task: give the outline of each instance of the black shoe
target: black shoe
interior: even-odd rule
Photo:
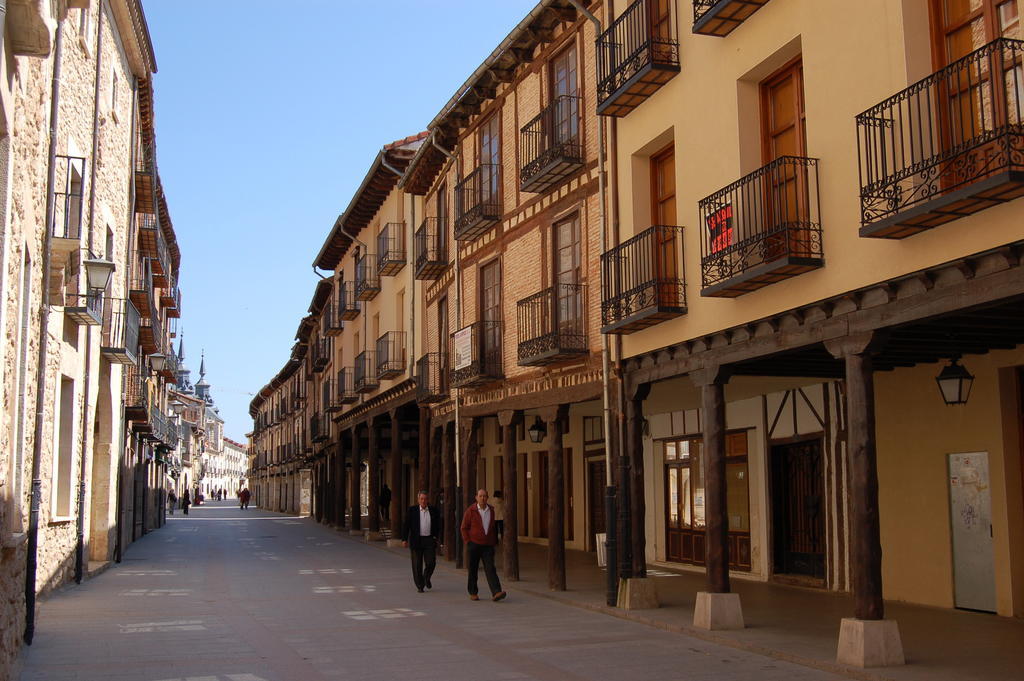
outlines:
[[[419,588],[417,589],[419,593],[424,593],[424,589],[423,588]]]
[[[426,577],[425,581],[425,585],[426,589],[432,589],[432,585],[430,579]]]

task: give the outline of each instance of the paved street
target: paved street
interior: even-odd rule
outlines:
[[[431,593],[417,594],[412,584],[408,562],[392,553],[357,542],[313,522],[221,502],[194,508],[190,516],[173,515],[166,526],[133,545],[124,562],[81,586],[70,587],[43,603],[35,644],[22,653],[22,681],[104,680],[109,681],[315,681],[319,679],[412,679],[423,680],[535,679],[548,681],[649,679],[799,681],[841,677],[576,608],[516,591],[511,583],[507,602],[468,601],[464,575],[440,564]]]

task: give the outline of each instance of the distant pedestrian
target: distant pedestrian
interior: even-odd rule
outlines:
[[[504,535],[504,525],[505,509],[503,497],[501,490],[495,490],[493,497],[490,502],[494,509],[494,513],[498,542],[500,543]]]
[[[175,507],[178,501],[178,499],[173,488],[168,493],[168,502],[169,512],[173,516]]]
[[[189,515],[189,508],[192,503],[192,499],[188,490],[184,491],[181,501],[182,510],[184,515]]]
[[[243,488],[239,493],[240,508],[244,510],[248,508],[249,503],[251,494],[248,488]]]
[[[420,491],[417,496],[418,504],[408,508],[403,528],[403,546],[410,547],[414,583],[420,593],[432,588],[431,580],[436,564],[436,550],[441,544],[439,539],[443,536],[441,516],[437,508],[429,505],[427,491]]]
[[[378,498],[378,506],[381,517],[385,520],[389,520],[390,516],[390,505],[392,497],[392,492],[385,482],[380,492]]]
[[[478,569],[482,560],[493,601],[500,601],[508,595],[502,590],[495,566],[495,547],[497,543],[497,528],[494,516],[494,509],[488,502],[488,492],[484,489],[478,489],[476,496],[476,502],[466,509],[460,527],[462,539],[466,543],[468,562],[468,580],[467,587],[470,599],[478,601]]]

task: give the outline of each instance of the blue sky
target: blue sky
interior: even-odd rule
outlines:
[[[252,426],[247,407],[254,394],[284,365],[317,280],[310,266],[336,216],[344,210],[380,146],[423,130],[463,82],[534,5],[536,0],[393,0],[369,2],[350,0],[143,0],[158,65],[154,86],[158,163],[182,256],[181,280],[186,361],[196,382],[201,351],[205,349],[207,374],[229,437],[241,441]]]

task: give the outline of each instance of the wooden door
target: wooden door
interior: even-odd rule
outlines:
[[[658,304],[667,307],[674,307],[682,305],[679,299],[680,289],[675,282],[680,279],[679,266],[676,256],[678,249],[675,229],[665,229],[656,231],[652,245],[654,249],[652,256],[653,272],[647,272],[643,279],[652,279],[657,282],[655,294]],[[651,209],[653,226],[675,226],[677,222],[674,146],[670,146],[651,157],[652,204]]]
[[[765,245],[763,260],[769,262],[785,255],[804,256],[810,255],[808,232],[801,225],[808,215],[809,196],[805,173],[801,165],[783,164],[768,172],[763,179],[764,192],[763,223],[761,227]],[[761,84],[763,163],[767,165],[783,157],[806,157],[806,128],[804,105],[802,60],[795,60]],[[753,235],[741,234],[740,239]]]
[[[551,120],[552,146],[575,142],[578,137],[579,122],[577,101],[574,99],[578,88],[576,43],[572,43],[552,60],[550,68],[550,94],[553,107]]]
[[[672,48],[673,40],[671,8],[673,0],[648,0],[648,19],[650,28],[652,61],[657,62],[672,61],[674,56]]]
[[[779,574],[798,575],[821,579],[825,578],[825,516],[823,486],[823,460],[820,439],[775,446],[772,449],[772,507],[774,546],[774,573]]]
[[[588,542],[588,550],[592,551],[596,550],[596,544],[595,535],[605,533],[606,529],[605,512],[606,464],[605,460],[589,460],[587,464],[587,514],[589,533]]]
[[[583,333],[583,306],[581,286],[582,273],[581,268],[579,215],[575,215],[555,225],[554,230],[554,263],[556,292],[553,298],[555,327],[559,333],[578,336]]]

